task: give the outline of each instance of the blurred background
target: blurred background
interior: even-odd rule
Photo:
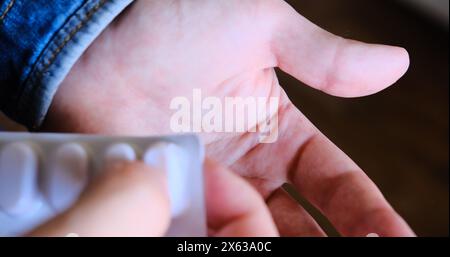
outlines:
[[[411,59],[411,67],[407,75],[392,87],[374,96],[355,99],[341,99],[329,96],[311,89],[306,86],[300,86],[298,81],[279,71],[280,81],[295,104],[333,141],[354,159],[379,186],[388,200],[412,227],[419,236],[449,236],[449,123],[448,20],[449,0],[287,0],[290,4],[311,21],[336,34],[346,37],[373,43],[382,43],[403,46],[409,51]],[[330,235],[337,235],[329,223],[318,212],[299,197],[301,201],[325,229]],[[4,118],[0,114],[0,127],[10,130],[19,130],[23,129]]]

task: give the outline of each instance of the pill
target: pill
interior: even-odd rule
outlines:
[[[171,209],[172,217],[177,217],[183,214],[190,204],[190,198],[188,189],[189,187],[189,180],[186,160],[187,156],[183,149],[176,145],[171,143],[159,143],[146,150],[143,156],[143,161],[147,164],[165,171],[167,175],[169,195],[171,204]]]
[[[104,161],[106,163],[110,164],[114,162],[121,161],[134,161],[137,159],[135,150],[134,149],[131,145],[124,143],[119,143],[108,147],[105,152]]]
[[[89,158],[87,152],[81,145],[74,143],[66,143],[58,148],[50,157],[49,163],[43,181],[43,191],[50,205],[55,211],[59,212],[63,211],[72,205],[78,198],[87,185],[89,177]]]
[[[37,179],[39,161],[36,153],[32,147],[26,143],[19,142],[6,145],[0,152],[0,210],[14,216],[25,214],[33,208],[35,202],[39,195]]]

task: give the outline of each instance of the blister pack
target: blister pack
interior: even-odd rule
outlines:
[[[203,167],[204,151],[201,143],[195,135],[182,135],[163,137],[117,137],[69,134],[18,133],[0,132],[0,236],[20,236],[61,213],[74,204],[82,193],[94,178],[103,172],[108,172],[104,168],[108,163],[120,160],[140,160],[150,165],[159,167],[163,166],[167,176],[172,215],[172,220],[167,236],[206,236],[207,232],[203,185]]]

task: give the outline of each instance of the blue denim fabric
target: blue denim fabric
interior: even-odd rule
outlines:
[[[56,90],[77,60],[87,48],[108,24],[130,4],[133,0],[0,0],[0,110],[14,120],[26,126],[30,129],[36,129],[42,124]]]

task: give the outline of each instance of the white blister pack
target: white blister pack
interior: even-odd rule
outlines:
[[[16,133],[0,132],[0,236],[20,236],[61,213],[74,204],[93,178],[105,171],[106,163],[119,160],[141,160],[145,163],[160,167],[162,163],[168,179],[168,186],[171,204],[172,220],[167,236],[207,236],[203,178],[203,167],[204,152],[202,144],[195,135],[185,135],[162,137],[116,137],[67,134]]]

